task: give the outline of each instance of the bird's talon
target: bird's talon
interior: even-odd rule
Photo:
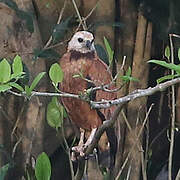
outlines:
[[[83,143],[83,145],[79,146],[72,147],[72,152],[73,150],[71,157],[72,155],[71,159],[75,159],[77,160],[78,155],[79,156],[83,157],[84,155],[85,157],[84,149],[85,151],[86,147]],[[76,158],[75,158],[75,157],[76,157]]]

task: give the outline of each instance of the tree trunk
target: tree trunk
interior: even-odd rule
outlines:
[[[8,129],[8,136],[4,136],[3,140],[8,150],[9,148],[9,153],[12,153],[12,149],[17,141],[21,139],[14,154],[14,159],[17,167],[11,174],[9,178],[13,177],[13,179],[19,179],[22,177],[23,173],[31,155],[36,157],[43,149],[43,135],[45,115],[45,99],[34,97],[29,101],[25,102],[23,98],[19,98],[9,95],[4,98],[4,107],[7,108],[2,110],[7,114],[11,122],[11,128]],[[27,67],[30,73],[29,75],[30,83],[39,72],[46,71],[45,66],[45,62],[41,59],[33,62],[33,54],[34,49],[42,47],[42,43],[36,19],[33,20],[34,33],[29,32],[26,26],[25,21],[17,16],[16,12],[2,3],[0,4],[3,8],[1,12],[1,16],[4,20],[0,22],[1,26],[0,41],[5,42],[7,46],[1,47],[1,52],[0,56],[5,57],[12,58],[15,54],[19,54],[21,56],[24,63]],[[25,1],[16,0],[17,5],[19,9],[26,12],[30,12],[34,13],[34,8],[32,4],[31,0],[23,0]],[[37,89],[41,91],[45,91],[46,79],[44,78],[41,82]],[[9,122],[7,121],[5,126],[7,127]],[[15,130],[13,133],[13,129]]]
[[[140,99],[139,99],[129,103],[128,106],[127,118],[129,123],[132,129],[128,129],[126,136],[126,141],[125,152],[129,152],[128,153],[132,150],[132,152],[129,161],[130,173],[130,179],[137,180],[139,180],[140,176],[141,162],[142,155],[141,157],[142,145],[142,138],[143,134],[142,133],[138,141],[137,140],[137,136],[144,120],[146,111],[146,106],[147,98],[142,98]],[[148,74],[148,68],[147,59],[148,61],[150,57],[151,47],[151,38],[152,28],[150,22],[148,25],[147,21],[139,11],[138,16],[138,21],[136,37],[135,47],[133,59],[132,72],[132,76],[138,78],[140,82],[132,82],[130,83],[129,92],[130,93],[137,89],[147,88]],[[134,143],[136,144],[134,147]]]
[[[115,52],[116,52],[115,56],[118,61],[117,64],[117,71],[121,76],[124,75],[128,68],[132,63],[134,48],[135,37],[137,17],[137,12],[136,8],[134,4],[131,0],[118,0],[116,3],[118,6],[116,10],[117,11],[116,16],[117,20],[121,23],[119,28],[114,32],[116,32],[115,37],[116,41],[115,42]],[[118,148],[116,158],[116,163],[114,171],[114,176],[116,177],[119,173],[121,167],[124,162],[123,154],[124,150],[124,140],[126,136],[126,125],[121,112],[116,122],[116,129],[118,140]],[[122,97],[128,93],[128,85],[126,85],[119,91],[118,92],[118,97]],[[119,87],[123,84],[121,78],[118,78],[116,84],[117,82],[117,87]],[[127,109],[128,108],[124,107],[122,112],[126,113]],[[124,56],[126,56],[124,65],[123,66],[123,62]]]

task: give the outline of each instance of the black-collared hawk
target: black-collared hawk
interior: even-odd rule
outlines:
[[[63,81],[60,85],[60,90],[64,92],[76,94],[81,94],[85,93],[87,89],[112,83],[112,78],[111,74],[108,69],[108,67],[97,55],[94,44],[94,38],[91,32],[84,31],[80,31],[75,33],[71,40],[69,41],[67,51],[60,60],[59,62],[63,72],[64,72],[64,77]],[[86,148],[92,141],[97,129],[103,122],[111,117],[115,107],[112,107],[104,109],[92,109],[88,102],[79,99],[71,98],[61,98],[63,104],[71,120],[80,128],[81,134],[79,145],[73,148],[73,150],[79,152],[81,156],[83,156],[83,152]],[[101,89],[97,91],[93,91],[89,96],[90,100],[97,101],[101,101],[102,99],[111,100],[116,99],[117,95],[116,93],[102,91]],[[90,131],[90,136],[84,144],[84,135],[85,131]],[[116,87],[111,85],[110,90]]]

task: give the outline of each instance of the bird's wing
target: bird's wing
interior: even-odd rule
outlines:
[[[80,95],[82,93],[87,89],[88,84],[85,80],[80,77],[74,78],[73,76],[83,72],[83,77],[87,77],[88,70],[92,62],[92,60],[85,58],[79,58],[78,60],[72,59],[70,59],[70,53],[66,53],[61,59],[60,61],[60,65],[64,73],[64,77],[63,81],[60,86],[61,91]],[[102,122],[95,109],[92,109],[88,103],[79,99],[71,98],[61,98],[62,101],[72,121],[79,127],[90,130],[93,128],[99,127],[100,126]]]
[[[101,60],[97,57],[93,60],[93,61],[90,68],[88,72],[88,77],[94,84],[94,86],[98,86],[110,84],[112,82],[112,78],[111,74],[108,70],[108,66]],[[117,98],[117,93],[110,92],[106,92],[101,90],[98,90],[94,96],[96,98],[92,99],[96,101],[100,101],[103,99],[108,100],[112,100]],[[112,107],[105,109],[101,109],[100,111],[105,117],[105,119],[109,119],[113,112],[115,108],[116,107]],[[113,84],[108,88],[111,89],[115,89],[115,84]]]

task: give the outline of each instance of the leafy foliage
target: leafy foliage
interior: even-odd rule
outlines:
[[[49,71],[49,75],[53,85],[54,85],[55,89],[56,87],[57,89],[58,83],[62,82],[63,78],[64,75],[62,70],[59,64],[57,63],[56,63],[52,65]]]
[[[13,75],[12,74],[13,78],[15,78],[22,75],[23,71],[23,67],[21,57],[17,55],[14,59],[14,61],[12,65]]]
[[[0,180],[4,180],[8,170],[10,168],[10,164],[9,163],[5,165],[0,168]]]
[[[30,97],[30,96],[32,92],[39,82],[43,77],[46,73],[47,72],[42,72],[38,74],[35,78],[30,86],[25,85],[27,86],[25,86],[25,91],[27,96]]]
[[[19,80],[23,78],[25,73],[23,71],[23,66],[22,62],[21,57],[17,55],[14,59],[12,64],[12,68],[11,67],[11,66],[7,60],[5,59],[3,59],[0,63],[0,92],[4,92],[13,88],[15,88],[20,91],[23,92],[25,91],[27,96],[29,97],[34,89],[45,74],[45,72],[42,72],[37,75],[30,86],[26,85],[25,84],[25,89],[20,85],[16,82]],[[12,69],[12,71],[10,70]]]
[[[147,62],[157,64],[164,67],[175,71],[175,74],[173,75],[167,75],[162,77],[158,79],[157,78],[157,83],[160,83],[166,80],[170,80],[176,77],[179,77],[180,75],[180,64],[177,65],[172,63],[168,63],[164,61],[160,60],[150,60]],[[170,49],[168,45],[165,49],[165,55],[169,60],[170,56]],[[180,47],[178,50],[178,58],[180,61]]]
[[[0,63],[0,73],[1,71],[0,76],[0,83],[5,83],[9,81],[10,79],[11,73],[11,69],[10,65],[6,59],[3,59]]]
[[[11,156],[5,148],[4,145],[0,144],[0,149],[1,157],[4,155],[6,158],[8,162],[8,163],[4,165],[1,167],[0,168],[0,180],[2,180],[6,179],[6,175],[7,175],[9,169],[13,167],[14,167],[14,162]]]
[[[165,49],[165,55],[169,60],[170,56],[170,49],[168,45]]]
[[[30,90],[33,91],[35,87],[36,87],[39,82],[43,77],[46,73],[47,72],[42,72],[38,74],[33,81],[30,87]]]
[[[50,180],[51,174],[51,164],[49,159],[47,155],[45,155],[47,154],[43,152],[43,153],[38,156],[35,167],[35,175],[37,179],[38,180]]]
[[[111,47],[107,39],[104,37],[104,42],[108,56],[109,64],[111,66],[114,54],[114,52]]]
[[[175,77],[176,77],[180,76],[180,65],[176,65],[171,63],[166,63],[165,61],[155,60],[150,60],[147,62],[157,64],[169,69],[173,70],[177,73],[174,75],[169,75],[162,77],[156,81],[158,82],[156,83],[159,83],[163,81],[173,79]]]
[[[95,48],[97,53],[101,60],[102,59],[108,66],[109,64],[108,56],[104,48],[99,44],[95,44]]]
[[[62,40],[65,34],[69,27],[68,28],[71,18],[72,20],[72,16],[68,17],[65,21],[63,21],[59,24],[56,25],[53,30],[52,34],[53,40],[53,44],[57,43],[61,40]]]
[[[13,61],[12,68],[12,72],[11,70],[11,66],[8,61],[4,58],[0,63],[0,92],[4,92],[12,88],[13,87],[19,89],[17,90],[23,89],[15,82],[18,80],[22,78],[23,78],[24,72],[23,73],[22,62],[20,56],[17,55],[14,59]]]
[[[37,60],[37,58],[51,59],[55,59],[55,60],[60,58],[60,56],[55,50],[51,49],[43,49],[41,50],[37,49],[35,50],[34,51],[34,55],[33,60]]]
[[[120,77],[123,81],[124,83],[128,83],[130,81],[140,81],[138,79],[131,76],[132,72],[130,67],[129,66],[128,70],[124,76],[120,76]]]
[[[63,106],[59,103],[57,97],[53,97],[51,101],[48,105],[47,110],[47,121],[49,125],[50,126],[56,129],[57,131],[58,129],[58,128],[62,126],[64,114],[64,110],[65,111]]]

